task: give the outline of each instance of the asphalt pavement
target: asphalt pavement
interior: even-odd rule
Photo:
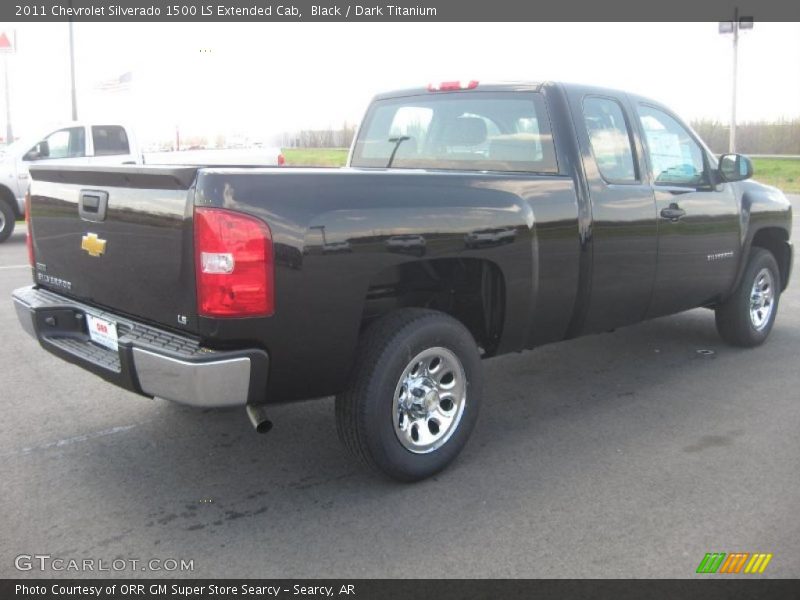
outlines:
[[[12,289],[30,283],[23,227],[0,248],[0,386],[0,577],[110,576],[275,577],[697,577],[694,571],[707,552],[772,552],[764,577],[800,577],[800,285],[796,268],[793,284],[783,296],[775,328],[767,344],[753,351],[728,347],[717,337],[712,311],[698,310],[486,362],[486,395],[477,428],[461,457],[444,474],[415,485],[397,484],[366,474],[351,462],[336,439],[332,399],[274,407],[272,433],[256,435],[242,410],[197,410],[143,398],[119,389],[46,353],[20,329],[10,299]],[[94,559],[95,571],[40,571],[31,555],[49,555],[53,559]],[[193,571],[169,571],[169,559],[192,561]],[[800,197],[795,196],[795,239],[800,239]],[[160,560],[161,571],[141,570],[151,559]],[[127,561],[123,571],[111,569],[113,560]]]

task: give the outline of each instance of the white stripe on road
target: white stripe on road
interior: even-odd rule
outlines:
[[[58,448],[93,439],[127,431],[137,426],[136,423],[131,425],[119,426],[108,429],[77,436],[43,444],[38,446],[28,447],[0,454],[0,456],[25,455],[35,451],[46,450],[52,448]]]
[[[0,266],[0,270],[20,269],[25,268],[31,268],[30,265],[26,264],[21,264],[23,265],[14,265]]]

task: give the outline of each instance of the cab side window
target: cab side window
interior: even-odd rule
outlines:
[[[621,107],[616,101],[609,98],[589,97],[584,100],[583,106],[584,118],[593,154],[599,170],[603,178],[610,183],[633,183],[638,180],[633,153],[630,133]]]
[[[692,137],[686,128],[672,117],[659,109],[640,104],[639,115],[652,171],[653,180],[656,184],[686,186],[695,186],[707,183],[707,179],[703,149]]]
[[[92,126],[92,135],[94,146],[94,153],[96,156],[109,155],[122,155],[129,154],[130,152],[128,139],[124,128],[119,126],[108,125],[106,126]]]
[[[83,127],[74,127],[59,130],[52,133],[33,148],[26,155],[26,160],[38,160],[72,158],[81,157],[85,156],[85,131]]]

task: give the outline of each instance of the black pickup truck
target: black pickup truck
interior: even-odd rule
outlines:
[[[780,190],[750,180],[753,165],[742,155],[715,157],[691,129],[662,104],[624,92],[557,83],[484,85],[471,80],[377,95],[366,113],[345,169],[150,167],[34,167],[27,212],[33,284],[12,295],[23,327],[47,350],[135,393],[200,406],[243,406],[259,432],[272,426],[265,413],[271,403],[335,395],[337,427],[344,445],[362,462],[400,480],[418,480],[439,471],[461,451],[475,423],[483,392],[482,359],[700,307],[714,309],[719,333],[731,344],[756,347],[769,335],[792,267],[791,206]]]

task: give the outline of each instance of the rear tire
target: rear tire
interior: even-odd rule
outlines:
[[[16,216],[12,207],[4,200],[0,200],[0,243],[5,242],[10,236],[14,230],[15,226]]]
[[[446,314],[431,310],[414,308],[395,311],[371,325],[361,338],[349,389],[336,397],[336,417],[339,436],[345,446],[361,463],[394,479],[407,482],[420,480],[439,472],[455,459],[466,443],[477,419],[482,393],[482,366],[477,346],[472,336],[463,324]]]
[[[753,347],[762,344],[770,334],[777,313],[781,289],[780,273],[776,260],[770,252],[762,248],[754,247],[752,251],[741,280],[735,292],[722,304],[716,310],[716,327],[721,336],[728,344],[744,347]]]

